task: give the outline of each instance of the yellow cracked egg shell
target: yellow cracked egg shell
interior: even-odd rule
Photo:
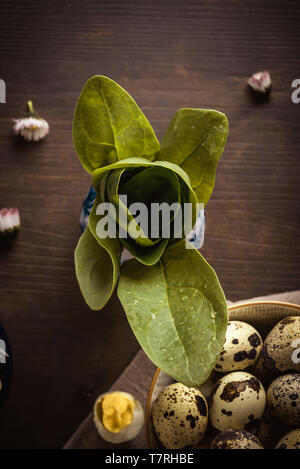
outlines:
[[[258,379],[249,373],[243,372],[233,372],[223,377],[216,383],[215,388],[210,400],[210,407],[209,411],[211,424],[216,430],[223,431],[229,429],[242,429],[253,433],[257,433],[259,426],[260,420],[264,412],[266,401],[266,394],[262,385]]]
[[[300,426],[300,374],[288,374],[276,378],[270,385],[267,392],[267,400],[273,415],[279,422],[291,426]]]
[[[254,365],[257,361],[262,348],[262,338],[256,329],[247,323],[239,321],[230,321],[228,325],[224,347],[218,360],[215,366],[215,370],[222,373],[225,372],[230,372],[242,370]]]
[[[257,371],[262,380],[269,382],[278,376],[285,373],[300,373],[300,316],[290,316],[292,317],[285,318],[278,322],[265,339],[259,359],[257,363]]]
[[[158,438],[165,448],[170,449],[195,448],[200,442],[203,437],[207,427],[208,419],[208,408],[207,403],[203,395],[198,389],[186,386],[180,383],[173,383],[162,390],[153,405],[152,410],[152,421]]]
[[[300,428],[298,428],[288,433],[280,439],[280,440],[277,444],[275,449],[296,449],[300,450]]]
[[[106,393],[99,396],[95,403],[93,416],[95,425],[100,435],[105,441],[116,444],[122,443],[134,439],[139,433],[144,423],[144,412],[140,403],[131,394],[120,391],[116,391],[114,392]]]
[[[244,430],[240,430],[228,429],[218,434],[214,439],[211,444],[211,449],[233,450],[234,449],[264,449],[260,442],[258,438],[254,435]]]

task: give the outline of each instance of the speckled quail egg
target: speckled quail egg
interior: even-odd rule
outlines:
[[[216,384],[215,389],[210,401],[210,421],[212,426],[219,431],[223,431],[229,429],[243,429],[252,433],[257,433],[260,420],[264,412],[266,401],[266,394],[262,385],[258,379],[249,373],[243,372],[233,372],[220,379]]]
[[[286,374],[275,379],[270,385],[267,392],[268,403],[275,418],[282,423],[291,426],[300,426],[300,374]]]
[[[156,434],[163,446],[168,449],[194,448],[199,444],[206,430],[208,419],[208,407],[205,399],[202,393],[196,388],[190,388],[180,383],[173,383],[162,390],[153,405],[152,410],[152,419]]]
[[[290,432],[283,437],[281,439],[276,445],[276,449],[296,449],[300,450],[300,428],[299,428]]]
[[[257,365],[257,371],[261,379],[266,382],[269,382],[281,374],[296,372],[300,373],[300,316],[292,316],[284,319],[277,323],[265,340]]]
[[[137,436],[144,424],[144,412],[140,403],[131,394],[120,391],[116,391],[103,394],[95,401],[93,417],[95,425],[101,437],[106,441],[116,444],[132,440]]]
[[[247,323],[239,321],[230,321],[227,330],[225,343],[219,359],[215,366],[215,370],[221,372],[231,372],[245,369],[255,364],[258,359],[263,343],[260,335],[256,329]]]
[[[252,434],[244,430],[235,430],[229,429],[222,432],[215,437],[211,445],[211,449],[227,449],[231,450],[236,449],[264,449],[260,442],[258,438]]]

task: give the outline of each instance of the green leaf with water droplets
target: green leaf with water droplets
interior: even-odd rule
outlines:
[[[118,289],[118,295],[134,333],[141,346],[152,361],[166,373],[178,381],[190,386],[198,386],[208,378],[221,351],[224,343],[228,320],[226,302],[222,288],[214,271],[198,251],[184,241],[182,241],[166,249],[160,261],[155,266],[145,266],[133,259],[127,262],[122,266]]]
[[[191,181],[191,185],[197,196],[198,202],[206,204],[210,197],[214,187],[216,171],[218,162],[224,150],[228,134],[228,121],[226,115],[218,111],[206,109],[187,109],[183,108],[176,112],[162,141],[160,153],[156,156],[157,160],[169,161],[177,164],[187,173]]]

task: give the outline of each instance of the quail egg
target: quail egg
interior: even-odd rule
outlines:
[[[247,323],[239,321],[230,321],[227,330],[225,343],[219,359],[215,366],[215,370],[221,372],[231,372],[245,369],[255,364],[258,359],[263,343],[260,335],[256,329]]]
[[[276,445],[276,449],[296,449],[300,450],[300,428],[299,428],[290,432],[283,437],[281,439]]]
[[[285,318],[276,324],[265,340],[257,365],[257,370],[260,377],[268,383],[281,374],[287,373],[300,372],[300,316],[293,316],[291,317]]]
[[[275,418],[282,423],[291,426],[300,426],[300,374],[288,374],[276,378],[270,385],[267,392],[268,403]]]
[[[163,446],[168,449],[194,448],[198,445],[205,433],[208,421],[208,407],[205,399],[202,393],[196,388],[190,388],[180,383],[173,383],[162,390],[153,405],[152,412],[152,419],[156,434]]]
[[[130,393],[119,391],[102,394],[95,402],[93,415],[95,425],[101,437],[106,441],[116,444],[132,440],[138,435],[144,423],[144,412],[140,403]]]
[[[210,401],[210,418],[211,424],[216,430],[223,431],[229,429],[243,429],[252,433],[257,433],[260,420],[264,412],[266,401],[266,394],[262,385],[258,379],[249,373],[243,372],[235,372],[227,375],[222,378],[216,383],[214,392]]]
[[[222,432],[215,437],[211,445],[211,449],[227,449],[231,450],[236,449],[264,449],[257,437],[250,433],[244,430],[235,430],[229,429]]]

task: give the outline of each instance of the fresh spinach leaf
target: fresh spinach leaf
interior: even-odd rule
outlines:
[[[121,239],[121,241],[124,246],[132,255],[136,260],[142,264],[149,266],[153,265],[158,262],[162,255],[165,249],[169,242],[169,239],[165,238],[159,239],[159,241],[152,246],[146,248],[138,244],[132,238],[129,237]]]
[[[93,235],[88,226],[80,238],[75,251],[75,269],[78,282],[83,296],[88,306],[93,310],[99,310],[103,308],[109,299],[116,285],[118,277],[120,263],[119,254],[113,250],[110,238],[102,246]]]
[[[125,90],[112,80],[103,76],[94,76],[86,83],[78,100],[75,110],[73,126],[73,134],[74,144],[79,158],[84,168],[91,173],[97,169],[123,159],[131,157],[142,157],[148,160],[153,160],[160,147],[159,143],[151,126],[146,118],[133,99]]]
[[[124,245],[135,258],[122,265],[118,290],[118,294],[136,337],[152,361],[177,380],[189,385],[199,385],[207,379],[223,346],[227,324],[227,309],[224,294],[214,271],[199,253],[182,239],[187,231],[186,227],[195,223],[198,209],[197,202],[207,203],[214,187],[216,168],[226,142],[228,131],[228,122],[225,115],[217,111],[196,109],[181,109],[175,115],[163,140],[161,148],[152,128],[144,115],[127,92],[109,78],[97,76],[90,79],[85,86],[76,105],[73,128],[74,144],[83,167],[93,175],[93,184],[97,193],[97,198],[89,218],[89,225],[80,239],[75,252],[75,264],[78,281],[85,300],[92,309],[101,309],[109,299],[118,281],[121,254]],[[139,218],[120,202],[121,195],[127,195],[129,204],[142,201],[148,206],[152,203],[192,203],[192,213],[184,218],[184,227],[177,237],[160,238],[162,231],[152,238],[138,231]],[[98,208],[100,202],[113,202],[110,215],[116,222],[116,232],[107,236],[105,232],[106,216]],[[181,214],[179,209],[170,222],[171,229]],[[129,234],[125,240],[121,235],[125,228]],[[119,214],[125,214],[125,226]]]
[[[124,238],[119,238],[124,247],[137,259],[145,265],[153,265],[158,261],[169,241],[169,239],[159,239],[156,241],[152,241],[142,233],[139,239],[134,239],[130,237],[130,229],[128,232],[128,237]],[[119,201],[122,210],[123,209],[127,217],[127,223],[134,221],[133,215],[129,211],[119,200],[119,196],[118,191],[120,179],[124,173],[125,169],[117,169],[108,172],[110,177],[106,178],[104,174],[102,181],[104,179],[107,186],[106,190],[107,194],[107,200],[115,204],[117,215],[117,222],[120,222],[118,214]],[[91,222],[94,226],[96,223],[95,210],[93,210],[91,214]],[[126,228],[121,224],[121,230]]]
[[[116,217],[114,217],[120,228],[127,232],[129,236],[132,236],[134,231],[136,237],[134,239],[136,243],[142,246],[147,247],[152,246],[156,243],[149,239],[142,229],[135,221],[134,215],[130,212],[129,207],[129,202],[127,206],[122,202],[119,196],[119,189],[120,181],[126,169],[122,169],[120,170],[116,170],[111,172],[107,181],[107,194],[109,202],[115,205]]]
[[[228,134],[228,122],[227,118],[223,113],[213,110],[191,109],[180,109],[173,118],[161,144],[161,150],[155,159],[165,161],[169,161],[178,165],[187,173],[191,181],[191,185],[197,196],[198,202],[206,204],[210,197],[214,187],[216,170],[218,162],[224,150]]]
[[[134,176],[121,186],[119,191],[121,195],[126,195],[128,200],[128,206],[134,203],[139,202],[143,203],[147,208],[149,216],[148,222],[149,234],[148,232],[149,238],[151,231],[151,204],[167,204],[170,206],[173,204],[177,204],[177,208],[172,213],[170,219],[171,223],[179,210],[181,199],[181,188],[179,179],[175,172],[167,168],[156,166],[151,166],[153,167],[146,168]],[[161,230],[166,226],[161,222]],[[168,225],[170,225],[169,220],[167,221]]]
[[[105,176],[107,178],[110,171],[121,169],[130,168],[136,169],[151,166],[151,163],[144,158],[132,157],[122,160],[118,161],[107,166],[100,167],[93,172],[92,176],[92,180],[95,190],[99,193],[101,186],[101,184]],[[106,185],[106,180],[105,183]]]
[[[140,344],[151,360],[164,371],[178,381],[190,386],[200,385],[209,377],[211,370],[221,351],[224,343],[228,319],[227,314],[227,307],[224,294],[215,273],[199,252],[190,245],[190,249],[186,249],[185,240],[175,245],[166,249],[160,261],[152,267],[140,265],[134,258],[122,265],[118,291],[118,295],[125,311],[129,322]]]
[[[126,192],[126,187],[129,196],[131,194],[130,201],[136,197],[140,200],[141,197],[145,202],[149,203],[150,193],[153,197],[153,187],[159,187],[162,193],[166,191],[165,187],[161,187],[161,179],[163,175],[165,180],[169,180],[169,186],[172,190],[166,192],[165,196],[168,203],[174,199],[179,202],[187,202],[191,203],[192,207],[191,215],[192,221],[188,215],[184,219],[184,226],[193,225],[197,217],[197,197],[190,185],[190,179],[183,169],[174,163],[162,161],[151,162],[141,158],[128,158],[105,167],[95,170],[93,174],[93,185],[103,201],[103,196],[114,203],[118,203],[118,192]],[[149,239],[142,236],[138,241],[129,237],[120,239],[122,243],[138,261],[146,265],[153,265],[159,260],[164,250],[169,243],[177,243],[182,238],[174,239],[169,239],[165,238],[151,243]],[[119,190],[121,179],[126,173],[125,169],[136,171]],[[136,193],[144,185],[144,189],[142,197]],[[157,175],[157,182],[148,176]],[[132,182],[134,180],[139,182],[136,187]],[[141,170],[141,168],[146,169],[148,171]],[[163,198],[160,193],[160,198]]]

